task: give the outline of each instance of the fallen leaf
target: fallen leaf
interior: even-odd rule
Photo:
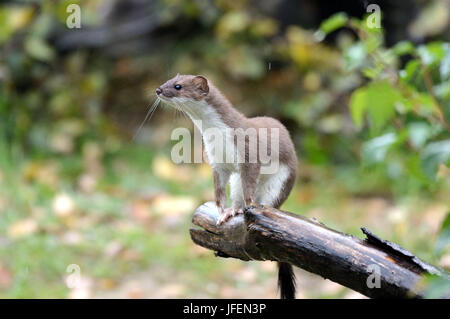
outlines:
[[[31,162],[26,165],[22,171],[22,175],[27,181],[38,182],[51,187],[56,187],[59,181],[58,165],[54,162]]]
[[[173,179],[178,177],[177,174],[177,168],[175,164],[166,157],[160,156],[156,156],[158,157],[155,157],[152,164],[152,168],[155,175],[156,176],[163,179]]]
[[[152,209],[155,213],[160,214],[164,216],[171,215],[180,215],[189,214],[193,212],[197,205],[197,201],[194,197],[186,196],[179,196],[163,195],[156,198],[153,203]]]
[[[162,179],[175,181],[185,183],[191,183],[192,181],[193,175],[195,171],[191,166],[185,165],[177,165],[168,158],[163,156],[156,156],[152,163],[152,168],[154,175]]]
[[[102,288],[107,290],[111,290],[117,287],[117,282],[114,280],[110,278],[104,278],[106,279],[102,279],[99,284]]]
[[[16,222],[11,225],[8,229],[8,233],[11,238],[20,238],[26,236],[27,236],[36,232],[38,228],[38,226],[37,222],[33,219],[29,218],[25,219],[23,219]]]

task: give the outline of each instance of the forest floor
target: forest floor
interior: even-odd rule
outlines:
[[[199,205],[213,199],[211,170],[206,164],[176,165],[167,157],[168,151],[153,151],[140,147],[131,147],[112,156],[106,156],[98,145],[92,143],[79,155],[56,158],[30,158],[14,163],[0,173],[0,297],[5,298],[227,298],[277,298],[276,264],[272,262],[245,262],[214,257],[212,252],[193,244],[189,236],[192,214]],[[317,219],[332,228],[361,237],[360,227],[367,227],[381,237],[399,244],[426,261],[449,268],[449,257],[436,258],[433,248],[440,226],[450,206],[445,184],[432,198],[420,193],[402,196],[395,196],[383,191],[364,192],[364,181],[357,176],[354,170],[300,164],[302,175],[283,209]],[[358,298],[362,296],[330,281],[298,269],[298,298]]]

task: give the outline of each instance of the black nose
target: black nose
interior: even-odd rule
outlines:
[[[162,93],[162,89],[161,88],[157,88],[156,90],[156,94],[159,95]]]

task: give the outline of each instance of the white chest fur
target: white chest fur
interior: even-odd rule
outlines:
[[[221,118],[215,109],[204,101],[194,102],[191,100],[181,98],[177,98],[175,100],[188,115],[202,134],[203,141],[205,146],[205,151],[207,155],[209,163],[211,166],[225,169],[231,172],[233,171],[237,171],[237,149],[234,143],[234,136],[231,129]]]
[[[234,142],[234,133],[230,127],[225,123],[215,109],[210,105],[203,101],[196,102],[191,100],[180,98],[172,98],[176,107],[185,111],[194,123],[197,128],[201,131],[209,163],[219,174],[221,179],[227,180],[230,176],[230,196],[233,203],[233,207],[243,207],[244,201],[241,177],[239,173],[237,148]],[[257,182],[255,193],[255,198],[257,202],[269,206],[273,206],[276,202],[291,172],[289,168],[285,165],[280,165],[277,170],[269,174],[261,174]]]

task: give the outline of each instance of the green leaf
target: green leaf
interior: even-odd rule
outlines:
[[[347,23],[348,19],[348,18],[347,14],[343,12],[340,12],[333,15],[327,19],[322,22],[320,26],[320,31],[321,31],[326,34],[328,34],[342,27]]]
[[[400,71],[400,76],[401,78],[405,83],[410,81],[418,72],[419,71],[420,63],[418,60],[411,60],[406,64],[405,69],[404,69]]]
[[[369,77],[367,78],[373,79],[377,78],[381,73],[383,69],[379,66],[375,67],[368,67],[364,69],[363,68],[363,72],[364,76]]]
[[[358,128],[362,128],[364,118],[364,114],[367,108],[367,89],[365,88],[361,88],[356,90],[355,90],[352,95],[350,101],[350,110],[353,121]]]
[[[403,100],[402,94],[397,89],[393,87],[387,82],[383,81],[384,82],[376,82],[355,91],[352,95],[350,101],[350,110],[352,118],[358,128],[362,127],[364,116],[366,112],[372,125],[372,131],[375,132],[385,125],[395,114],[395,104]]]
[[[444,57],[445,53],[444,44],[441,42],[433,42],[426,45],[422,45],[418,47],[417,51],[421,59],[425,65],[432,65],[440,62],[443,57]]]
[[[42,39],[39,37],[35,36],[31,36],[26,39],[25,44],[25,49],[28,54],[34,58],[38,60],[45,61],[47,62],[52,60],[54,57],[55,53],[51,47]]]
[[[387,152],[392,145],[397,142],[397,135],[394,133],[388,133],[370,140],[366,142],[362,145],[362,159],[364,163],[369,164],[373,164],[382,162],[385,160]]]
[[[367,54],[366,53],[366,49],[364,43],[359,42],[357,43],[352,45],[345,50],[344,56],[345,64],[345,68],[350,71],[355,69],[361,66],[364,62]]]
[[[382,54],[384,51],[380,48],[383,44],[383,37],[379,30],[381,30],[382,29],[372,28],[368,33],[368,37],[363,41],[366,47],[367,52],[371,53],[378,49],[380,49],[379,53]]]
[[[409,41],[400,41],[402,42],[398,42],[392,49],[393,52],[398,56],[400,56],[413,53],[415,49],[413,44]]]
[[[450,248],[450,212],[448,212],[441,226],[440,232],[438,238],[436,242],[435,250],[437,255],[439,255],[445,250],[449,248]]]
[[[420,181],[421,184],[425,185],[429,185],[430,183],[430,179],[425,174],[422,169],[421,164],[420,157],[416,154],[410,154],[406,159],[406,164],[405,166],[406,172],[409,176],[413,177],[417,180]]]
[[[413,122],[408,125],[408,130],[409,138],[413,147],[417,149],[420,148],[425,145],[426,141],[432,136],[432,129],[429,124],[422,122]]]
[[[430,178],[434,179],[439,165],[441,164],[450,165],[450,139],[446,140],[435,142],[428,144],[424,149],[421,155],[422,166],[425,172]]]

